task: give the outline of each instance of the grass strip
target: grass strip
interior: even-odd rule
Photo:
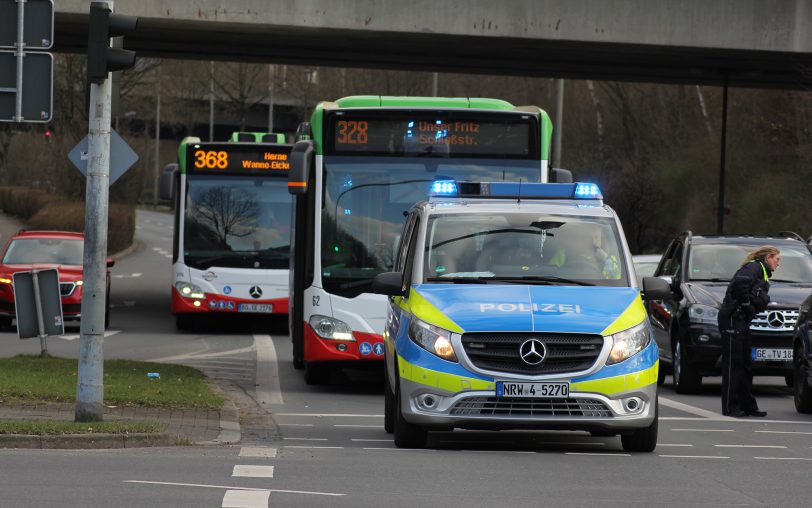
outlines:
[[[198,370],[185,366],[125,360],[106,360],[104,364],[104,401],[105,405],[219,409],[225,400],[213,392],[204,375]],[[73,359],[19,355],[14,357],[0,359],[0,403],[42,401],[75,402],[77,386],[78,361]],[[158,373],[160,378],[149,378],[147,373]]]
[[[30,421],[0,420],[0,434],[45,435],[90,434],[116,434],[120,435],[142,433],[154,433],[163,431],[164,427],[158,424],[144,423],[105,422],[83,423],[60,421]]]

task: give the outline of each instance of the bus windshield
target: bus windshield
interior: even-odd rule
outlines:
[[[184,227],[183,253],[186,264],[192,268],[205,269],[212,266],[240,268],[262,268],[289,269],[289,257],[291,210],[291,198],[287,191],[287,179],[281,178],[230,176],[188,175]]]
[[[404,213],[416,202],[427,199],[431,182],[440,179],[450,179],[476,181],[509,181],[540,182],[541,166],[538,160],[449,159],[412,157],[376,157],[373,162],[367,157],[332,156],[324,158],[324,188],[322,214],[322,279],[325,289],[338,294],[355,292],[379,273],[391,270],[404,219]]]

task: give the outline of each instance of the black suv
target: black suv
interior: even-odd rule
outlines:
[[[700,389],[703,376],[720,375],[721,339],[717,323],[718,312],[730,280],[749,252],[767,244],[776,246],[781,252],[781,265],[772,276],[770,292],[771,302],[767,310],[756,315],[751,325],[753,344],[753,375],[784,376],[788,385],[793,385],[792,364],[793,333],[800,305],[812,290],[812,248],[799,236],[793,233],[784,233],[773,236],[753,236],[737,235],[697,236],[687,230],[669,244],[654,274],[666,279],[673,290],[668,299],[645,302],[655,338],[660,348],[660,384],[670,365],[676,391],[680,393],[693,393]]]

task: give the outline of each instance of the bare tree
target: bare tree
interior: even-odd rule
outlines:
[[[198,223],[215,234],[219,244],[223,246],[228,245],[228,238],[248,236],[254,232],[257,213],[259,209],[259,205],[257,201],[243,191],[238,191],[225,187],[213,187],[202,193],[193,207],[193,215]]]

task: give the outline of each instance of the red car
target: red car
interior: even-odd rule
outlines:
[[[13,288],[13,274],[17,272],[57,268],[59,276],[63,315],[64,320],[78,320],[81,316],[81,306],[83,283],[83,260],[84,238],[82,233],[51,231],[31,231],[21,230],[9,239],[0,258],[0,326],[9,326],[15,317],[15,308]],[[114,265],[114,260],[107,258],[105,328],[109,325],[110,268]]]

